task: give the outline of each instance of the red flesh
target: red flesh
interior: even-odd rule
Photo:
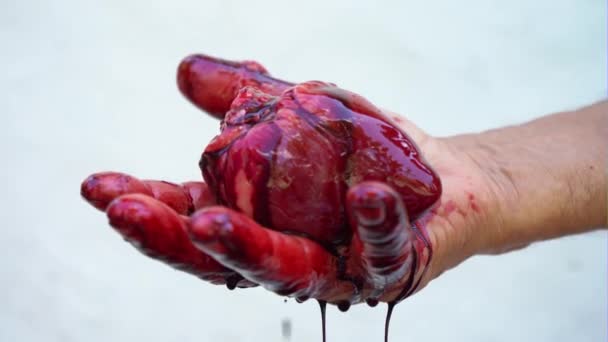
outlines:
[[[441,187],[438,177],[422,158],[413,142],[375,107],[361,97],[326,83],[314,81],[303,83],[287,89],[279,96],[273,96],[250,87],[242,88],[222,122],[222,133],[207,146],[200,163],[205,180],[214,191],[219,203],[243,212],[265,226],[282,231],[306,235],[321,243],[335,245],[347,241],[351,236],[345,212],[346,193],[349,187],[365,181],[382,181],[400,194],[411,219],[415,220],[439,198]]]

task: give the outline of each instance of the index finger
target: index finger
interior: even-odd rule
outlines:
[[[278,95],[287,88],[294,84],[271,77],[265,68],[257,62],[251,61],[245,61],[239,62],[220,59],[201,54],[194,54],[183,59],[178,68],[177,75],[177,84],[181,92],[192,104],[221,120],[229,109],[232,102],[241,88],[247,86],[253,86],[271,95]]]

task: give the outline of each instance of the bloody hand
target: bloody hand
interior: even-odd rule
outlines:
[[[192,182],[181,185],[155,181],[142,181],[119,173],[103,173],[90,176],[82,185],[82,195],[96,207],[107,212],[112,226],[144,253],[216,284],[224,283],[231,287],[249,287],[259,284],[272,291],[301,299],[314,298],[337,304],[342,310],[355,303],[398,302],[415,291],[432,256],[432,249],[423,227],[412,224],[437,201],[441,193],[439,178],[426,163],[409,137],[378,109],[361,97],[330,84],[315,81],[295,85],[270,77],[264,68],[255,62],[236,63],[196,55],[184,59],[178,70],[178,87],[191,102],[222,120],[221,132],[205,150],[200,164],[206,183]]]

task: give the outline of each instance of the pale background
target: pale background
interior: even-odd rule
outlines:
[[[233,292],[209,285],[138,254],[106,225],[106,219],[79,198],[79,183],[90,173],[102,170],[119,170],[143,177],[179,181],[200,178],[197,163],[201,150],[218,130],[218,123],[195,110],[177,92],[174,80],[176,65],[187,53],[202,52],[234,59],[258,59],[275,74],[290,80],[323,79],[365,95],[376,104],[403,113],[433,134],[447,135],[521,122],[554,111],[574,108],[600,99],[606,95],[606,2],[585,0],[452,1],[319,1],[98,1],[0,0],[0,147],[2,162],[0,277],[0,341],[281,341],[281,320],[290,319],[294,328],[291,341],[320,341],[318,309],[314,302],[299,305],[259,289]],[[396,309],[391,341],[606,341],[607,317],[606,233],[600,232],[548,242],[499,257],[477,257],[452,270]],[[328,341],[381,341],[385,307],[354,306],[346,315],[330,308]]]

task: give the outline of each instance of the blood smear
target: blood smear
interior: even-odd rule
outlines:
[[[291,338],[292,328],[292,324],[291,319],[287,318],[284,318],[281,322],[281,326],[282,340],[285,342],[289,342]]]

